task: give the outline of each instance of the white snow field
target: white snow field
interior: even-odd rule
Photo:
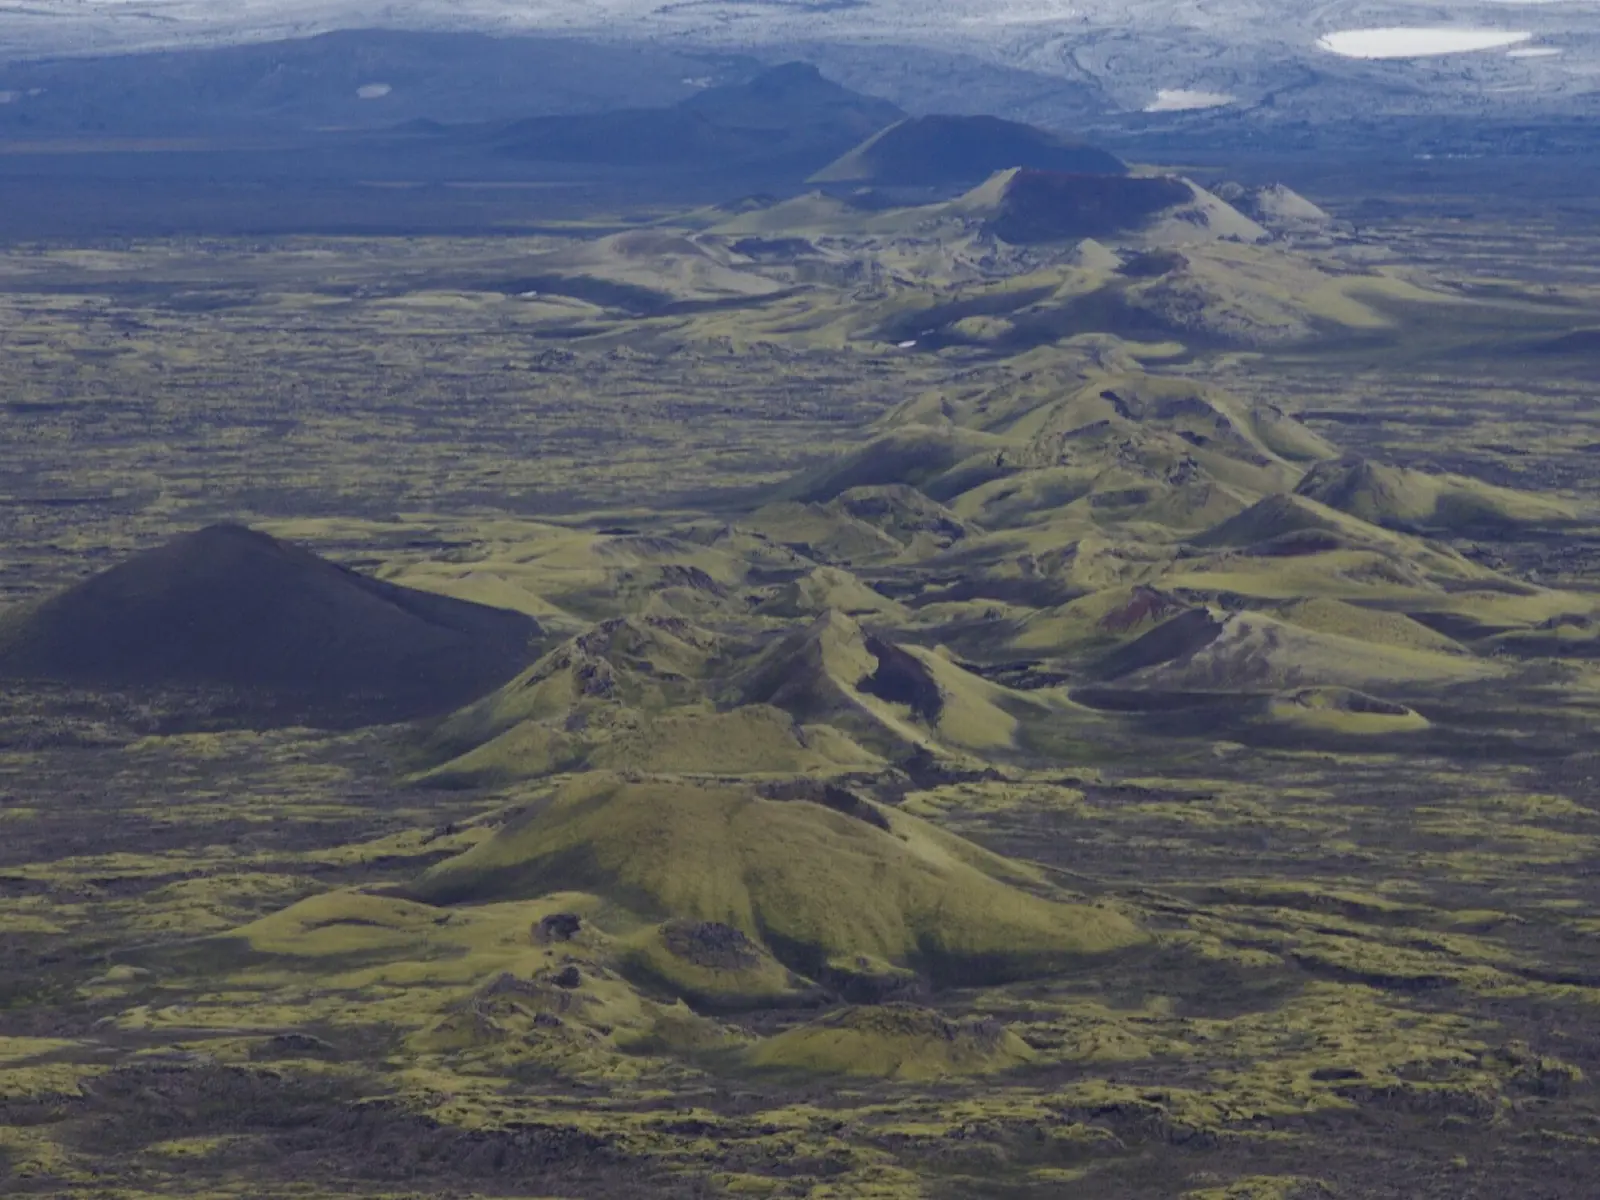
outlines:
[[[1187,111],[1225,106],[1236,102],[1236,97],[1231,94],[1189,89],[1159,89],[1155,100],[1144,107],[1143,111],[1149,113]]]
[[[1473,52],[1512,46],[1532,39],[1532,32],[1448,27],[1385,27],[1341,31],[1325,35],[1317,41],[1322,49],[1344,57],[1364,59],[1398,59]]]

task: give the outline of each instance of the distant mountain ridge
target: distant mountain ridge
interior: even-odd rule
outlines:
[[[503,126],[492,135],[498,149],[509,156],[532,160],[624,166],[677,166],[758,163],[787,165],[803,171],[825,163],[864,138],[906,117],[903,111],[887,101],[852,91],[828,80],[811,64],[792,62],[767,70],[744,82],[708,88],[668,108],[627,109],[582,116],[539,117]]]
[[[802,55],[859,79],[879,77],[905,107],[926,110],[945,96],[960,95],[970,110],[1004,110],[1054,121],[1087,111],[1138,113],[1171,89],[1219,90],[1234,101],[1213,110],[1154,116],[1183,123],[1241,116],[1260,130],[1300,122],[1334,131],[1352,117],[1390,114],[1498,117],[1515,113],[1584,115],[1592,97],[1597,9],[1581,3],[1500,4],[1482,0],[1462,8],[1485,22],[1526,32],[1556,54],[1521,58],[1493,51],[1374,63],[1329,52],[1318,40],[1331,31],[1361,29],[1375,14],[1352,0],[1324,5],[1269,6],[1242,0],[1210,5],[1166,4],[1130,5],[1112,0],[1076,0],[1070,7],[1020,0],[929,4],[916,0],[696,0],[688,4],[653,0],[474,0],[470,5],[448,0],[253,0],[249,3],[183,0],[140,5],[123,0],[27,0],[0,8],[0,44],[17,56],[107,53],[161,47],[224,47],[231,43],[382,24],[411,28],[582,37],[665,46],[692,45],[742,53]],[[1051,53],[1048,44],[1070,35],[1071,53]]]
[[[0,61],[0,130],[21,134],[273,133],[333,129],[385,129],[413,121],[459,124],[507,119],[523,113],[572,114],[635,106],[669,105],[715,83],[748,76],[759,64],[741,55],[642,44],[596,44],[558,37],[498,38],[476,33],[422,32],[385,29],[351,29],[314,36],[239,45],[7,63]]]

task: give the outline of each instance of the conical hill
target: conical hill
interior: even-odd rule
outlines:
[[[1004,441],[974,430],[905,424],[888,430],[883,435],[815,471],[796,477],[779,489],[779,496],[804,501],[825,502],[857,489],[895,485],[919,487],[975,454],[994,452],[1006,445]]]
[[[950,748],[996,752],[1013,748],[1019,723],[1007,705],[1013,699],[1005,690],[974,675],[938,653],[921,647],[902,646],[867,630],[840,612],[828,610],[807,626],[783,636],[736,675],[729,690],[738,703],[773,705],[810,724],[829,725],[885,757],[898,758],[909,752]]]
[[[1324,685],[1359,689],[1439,684],[1485,678],[1496,673],[1494,665],[1465,655],[1378,643],[1341,633],[1328,633],[1291,624],[1257,612],[1220,613],[1195,608],[1176,617],[1114,652],[1103,665],[1103,675],[1115,678],[1120,686],[1172,691],[1238,693]]]
[[[1493,573],[1470,562],[1452,548],[1405,533],[1386,529],[1299,494],[1273,494],[1193,539],[1194,546],[1208,548],[1231,548],[1249,555],[1270,558],[1301,557],[1325,552],[1356,549],[1385,557],[1412,579],[1482,580]]]
[[[858,687],[878,671],[878,660],[861,625],[837,610],[829,609],[807,625],[782,637],[734,676],[730,692],[737,703],[773,705],[808,723],[828,724],[845,731],[861,743],[892,757],[929,744],[931,732],[917,721],[917,712],[936,720],[941,702],[933,681],[924,679],[920,693],[908,685],[906,692],[911,702],[898,706]]]
[[[569,718],[575,709],[588,703],[613,702],[648,711],[695,700],[709,658],[717,651],[718,641],[712,634],[679,617],[617,617],[598,624],[552,649],[502,688],[447,718],[433,733],[429,742],[441,753],[459,752],[498,736],[524,722]]]
[[[762,507],[745,519],[745,525],[820,562],[860,564],[909,554],[921,555],[942,549],[976,532],[972,526],[950,510],[904,482],[852,487],[825,501],[780,500]]]
[[[1136,524],[1181,532],[1202,531],[1232,517],[1263,497],[1295,488],[1309,466],[1338,453],[1328,442],[1272,404],[1253,403],[1194,380],[1156,376],[1136,368],[1022,373],[964,393],[922,397],[886,416],[874,442],[783,484],[777,494],[825,502],[834,528],[816,530],[804,544],[827,550],[834,561],[864,563],[894,555],[910,528],[932,531],[921,548],[938,550],[988,529],[1013,528],[1057,517],[1078,500],[1082,516],[1099,526]],[[893,523],[875,517],[879,529],[899,539],[876,543],[853,523],[854,538],[844,538],[842,524],[867,518],[869,503],[882,510],[897,509]],[[784,539],[794,545],[802,524],[796,509]]]
[[[239,694],[282,717],[336,725],[407,718],[452,710],[498,685],[526,665],[540,627],[526,615],[402,587],[360,574],[260,532],[234,525],[218,525],[180,536],[0,621],[0,672],[2,676],[97,687],[216,688]]]
[[[1039,170],[1018,170],[1007,180],[987,222],[988,229],[999,239],[1017,246],[1116,236],[1143,228],[1158,214],[1192,203],[1195,193],[1191,186],[1173,177],[1068,173]]]
[[[975,182],[1007,168],[1025,167],[1042,171],[1122,176],[1128,168],[1111,153],[1029,125],[990,116],[929,115],[903,119],[879,132],[811,177],[814,182],[856,182],[892,186],[917,186]]]
[[[425,873],[411,888],[417,898],[436,904],[484,903],[564,892],[594,893],[643,917],[719,922],[765,944],[788,966],[813,978],[835,957],[863,955],[923,971],[938,982],[974,982],[1014,978],[1057,970],[1082,957],[1137,944],[1143,937],[1129,921],[1109,909],[1049,900],[1017,886],[1029,878],[1027,870],[915,818],[859,800],[847,810],[812,798],[769,799],[750,787],[592,773],[570,783],[493,838]]]
[[[1292,536],[1324,535],[1330,544],[1337,538],[1361,532],[1361,523],[1319,503],[1296,495],[1279,493],[1266,497],[1248,509],[1219,524],[1193,540],[1197,547],[1251,547]]]
[[[832,609],[853,617],[872,616],[901,622],[910,616],[904,606],[872,589],[850,572],[836,567],[822,566],[775,589],[759,605],[756,612],[777,617],[814,617]]]
[[[1237,183],[1224,183],[1212,189],[1215,194],[1267,228],[1279,233],[1291,234],[1320,233],[1331,229],[1336,224],[1330,214],[1303,196],[1280,183],[1254,188],[1247,188]]]
[[[793,715],[771,705],[753,704],[720,710],[711,705],[713,662],[726,651],[719,637],[680,618],[643,616],[609,620],[557,647],[502,688],[436,725],[418,749],[425,781],[449,784],[502,782],[591,769],[750,776],[807,771],[830,773],[882,765],[878,758],[832,728],[809,728]]]
[[[1297,486],[1296,493],[1369,522],[1395,528],[1431,528],[1454,532],[1565,522],[1575,516],[1570,508],[1556,500],[1452,475],[1435,475],[1416,470],[1383,465],[1354,455],[1317,464]]]

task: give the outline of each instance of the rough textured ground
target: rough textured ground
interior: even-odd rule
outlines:
[[[0,261],[2,574],[8,600],[33,601],[187,528],[241,520],[398,583],[521,609],[549,634],[527,676],[439,727],[166,733],[173,696],[9,688],[0,724],[0,1181],[14,1195],[1050,1197],[1587,1197],[1600,1144],[1594,719],[1597,703],[1591,422],[1594,230],[1409,213],[1402,223],[1251,246],[1117,246],[1132,274],[1097,256],[1024,256],[896,219],[865,230],[829,212],[758,234],[715,232],[726,212],[632,239],[301,239],[13,249]],[[962,854],[974,875],[1135,922],[1149,941],[1010,982],[941,978],[902,946],[816,961],[766,927],[698,907],[653,842],[551,869],[563,890],[441,897],[426,888],[553,826],[552,797],[590,768],[626,778],[630,821],[705,793],[870,847],[899,834],[922,856]],[[749,851],[769,886],[781,862],[810,836]],[[852,922],[818,901],[822,930],[863,945]],[[1457,477],[1452,505],[1400,469]],[[1193,295],[1230,303],[1227,325],[1196,320]],[[1073,306],[1078,295],[1150,296],[1145,305]],[[1391,471],[1328,473],[1351,453]],[[1560,235],[1562,254],[1536,256],[1524,239]]]

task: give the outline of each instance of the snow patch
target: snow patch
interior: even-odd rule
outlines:
[[[1527,48],[1513,49],[1507,52],[1507,57],[1521,59],[1542,58],[1558,56],[1562,54],[1562,49],[1551,47],[1531,47]]]
[[[1511,46],[1530,40],[1533,35],[1528,32],[1475,28],[1386,27],[1340,31],[1324,35],[1316,42],[1319,48],[1344,57],[1364,59],[1396,59],[1473,52]]]
[[[372,100],[384,98],[392,93],[392,86],[386,83],[370,83],[358,87],[356,94],[361,100]]]
[[[1224,106],[1236,102],[1237,97],[1229,94],[1188,89],[1160,89],[1155,99],[1141,111],[1153,113],[1197,110]]]

